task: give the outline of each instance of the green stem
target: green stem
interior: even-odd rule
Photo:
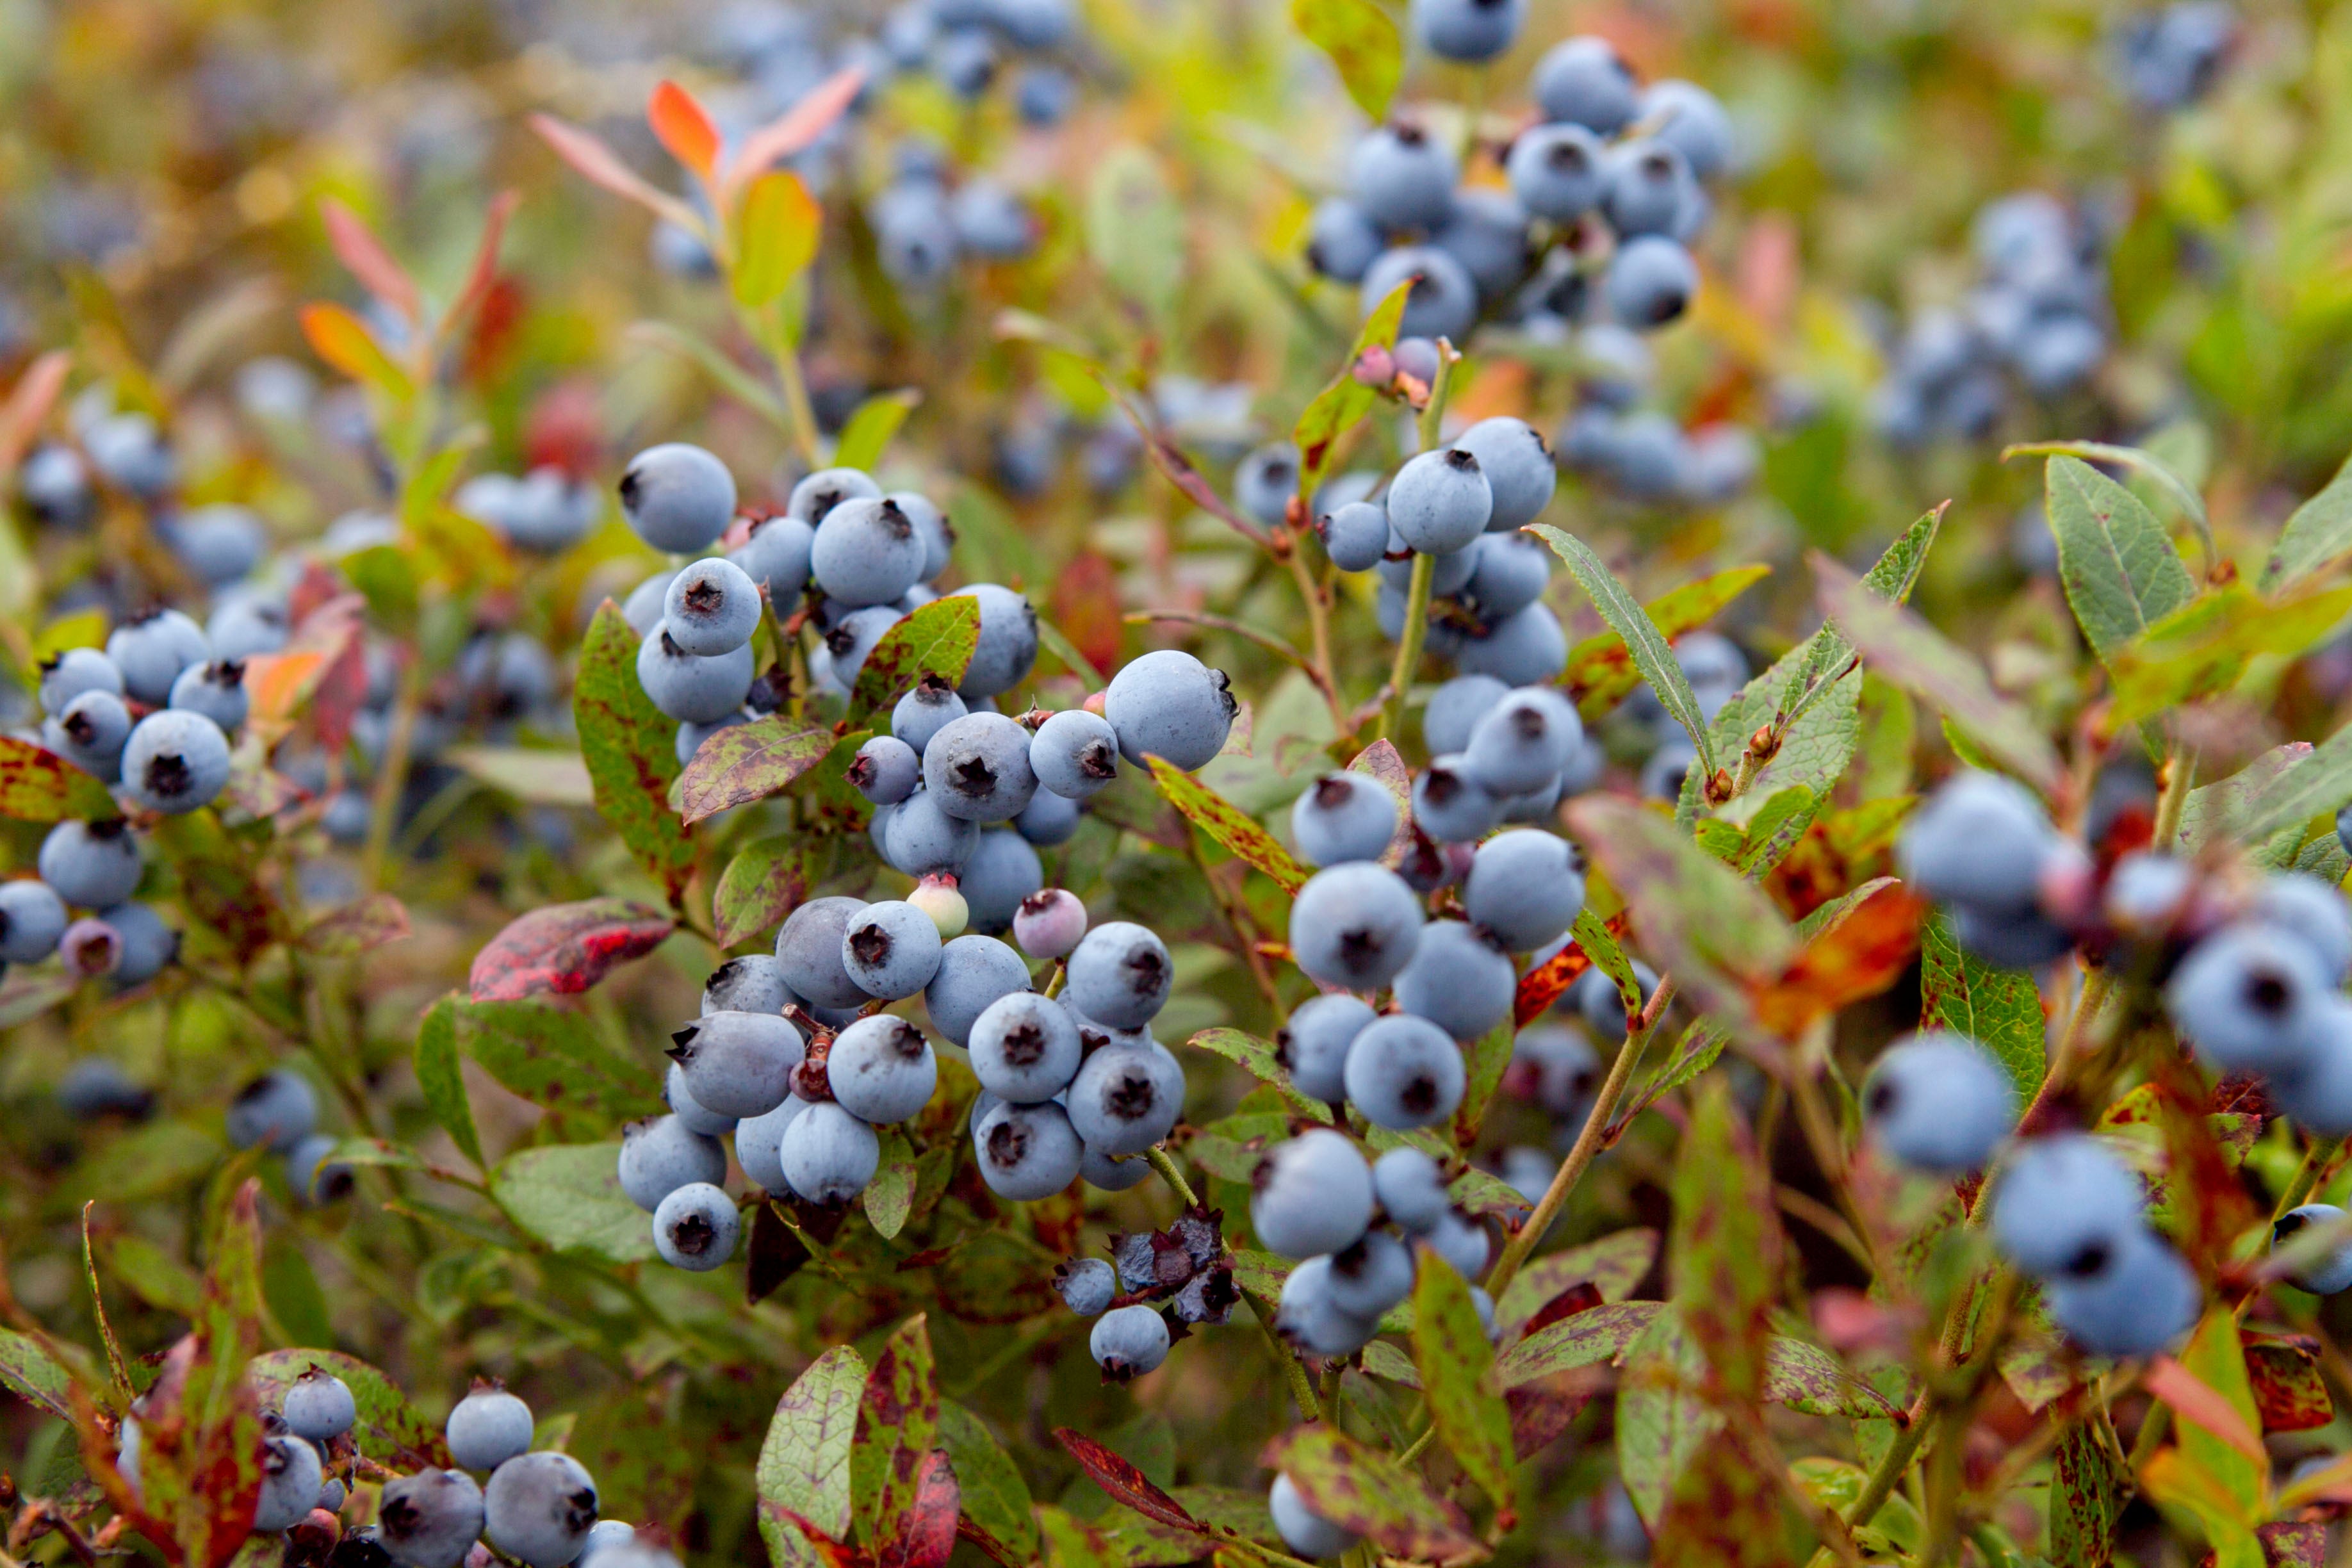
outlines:
[[[2306,1201],[2323,1178],[2328,1166],[2332,1165],[2346,1147],[2346,1138],[2320,1140],[2312,1145],[2273,1211],[2273,1223]]]
[[[1200,1200],[1171,1156],[1160,1145],[1154,1145],[1145,1151],[1146,1157],[1152,1167],[1175,1193],[1188,1209],[1198,1206]]]
[[[807,387],[795,352],[785,348],[775,354],[779,381],[793,428],[793,445],[812,470],[823,465],[816,421]]]
[[[413,659],[403,673],[388,738],[373,786],[369,828],[362,853],[361,885],[369,891],[381,889],[388,848],[398,819],[398,806],[405,786],[414,736],[425,683],[421,659]]]
[[[1674,994],[1675,983],[1671,974],[1658,983],[1637,1029],[1631,1034],[1612,1064],[1572,1148],[1527,1221],[1507,1243],[1486,1283],[1490,1296],[1497,1301],[1555,1220],[1601,1148],[1605,1130],[1647,1044],[1656,1031]]]
[[[1414,554],[1402,635],[1391,668],[1389,695],[1381,715],[1378,737],[1391,739],[1400,731],[1410,683],[1422,659],[1435,558],[1423,553]]]
[[[1400,1463],[1408,1465],[1415,1461],[1430,1447],[1435,1437],[1435,1428],[1433,1423],[1423,1430],[1398,1456]]]

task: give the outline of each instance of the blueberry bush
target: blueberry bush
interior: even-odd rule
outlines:
[[[957,0],[165,6],[0,4],[0,1565],[898,1568],[1549,1564],[2321,1568],[2352,1548],[2352,332],[2339,167],[2352,16],[2263,0],[1977,6],[1519,0]]]

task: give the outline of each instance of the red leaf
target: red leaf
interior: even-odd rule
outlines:
[[[615,898],[601,898],[535,910],[511,922],[478,952],[470,970],[469,991],[474,1001],[517,1001],[541,993],[578,994],[596,984],[615,963],[644,955],[663,942],[675,928],[669,918],[644,905]]]
[[[1051,597],[1052,619],[1098,673],[1108,677],[1118,665],[1123,626],[1118,603],[1115,567],[1107,556],[1094,550],[1083,550],[1072,557],[1055,582]]]
[[[822,1568],[866,1568],[872,1560],[854,1547],[833,1540],[806,1519],[777,1501],[763,1499],[759,1505],[763,1518],[783,1524],[797,1532],[810,1550],[810,1554]]]
[[[14,474],[20,458],[63,389],[70,366],[70,353],[58,349],[43,354],[25,372],[0,409],[0,473]]]
[[[1546,963],[1529,970],[1519,982],[1515,1003],[1515,1023],[1523,1027],[1552,1005],[1592,964],[1579,944],[1571,942]],[[1622,911],[1606,921],[1606,930],[1622,942],[1629,930],[1627,916]]]
[[[2165,1354],[2152,1359],[2143,1379],[2148,1392],[2172,1408],[2178,1416],[2202,1427],[2225,1443],[2263,1465],[2269,1460],[2260,1439],[2228,1399],[2178,1361]]]
[[[2316,1429],[2328,1426],[2334,1418],[2332,1400],[2320,1372],[2319,1344],[2315,1339],[2301,1335],[2283,1335],[2273,1338],[2248,1335],[2244,1345],[2247,1371],[2262,1427],[2265,1433]]]
[[[1180,1529],[1205,1534],[1205,1528],[1181,1505],[1126,1459],[1092,1438],[1067,1427],[1055,1427],[1052,1434],[1098,1485],[1117,1501],[1155,1521]]]
[[[540,112],[530,117],[530,127],[575,171],[601,187],[633,201],[695,234],[702,234],[705,225],[687,205],[651,184],[627,167],[606,143],[593,134],[554,117]]]
[[[1389,845],[1381,858],[1382,864],[1392,867],[1402,864],[1405,856],[1413,849],[1415,836],[1411,812],[1412,772],[1392,742],[1383,737],[1372,742],[1347,763],[1347,771],[1362,773],[1373,778],[1388,789],[1397,805],[1397,823]]]
[[[647,121],[656,138],[671,155],[706,182],[713,177],[723,139],[703,107],[687,89],[666,79],[656,86],[647,107]]]
[[[953,1550],[960,1510],[960,1488],[948,1455],[944,1450],[933,1450],[924,1458],[912,1507],[879,1547],[877,1556],[877,1568],[943,1568]]]
[[[852,67],[838,72],[801,99],[792,109],[750,135],[729,164],[720,181],[725,204],[730,205],[734,193],[750,180],[779,162],[807,149],[844,113],[866,83],[864,68]]]
[[[520,199],[519,191],[509,189],[501,192],[491,203],[478,247],[464,287],[444,318],[443,329],[445,332],[459,322],[488,295],[495,279],[498,256],[505,227]]]
[[[330,196],[320,202],[321,214],[331,245],[341,262],[364,287],[414,327],[422,323],[422,302],[415,284],[357,212]]]
[[[1527,1323],[1522,1335],[1529,1335],[1553,1323],[1603,1304],[1603,1299],[1597,1284],[1589,1279],[1579,1281],[1559,1293],[1539,1310]]]

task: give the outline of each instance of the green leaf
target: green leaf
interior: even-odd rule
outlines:
[[[270,1313],[288,1339],[299,1346],[325,1346],[332,1343],[336,1331],[324,1292],[298,1239],[287,1232],[275,1231],[263,1246],[261,1274],[262,1291]]]
[[[772,1415],[755,1466],[755,1488],[761,1502],[787,1508],[837,1542],[847,1539],[853,1516],[850,1469],[853,1436],[868,1370],[856,1349],[847,1344],[832,1347],[808,1365],[782,1397]],[[762,1509],[761,1528],[778,1563],[794,1561],[779,1543],[779,1531],[787,1528]]]
[[[1096,163],[1088,190],[1087,236],[1089,253],[1116,291],[1142,307],[1156,319],[1164,321],[1171,313],[1187,261],[1184,216],[1154,154],[1138,143],[1122,142],[1103,152]]]
[[[1880,596],[1834,561],[1817,552],[1812,555],[1821,607],[1881,676],[1936,706],[2002,763],[2046,795],[2055,789],[2061,773],[2060,761],[2039,724],[2023,708],[1997,694],[1979,663],[1908,609]]]
[[[2180,1366],[2226,1404],[2245,1433],[2259,1435],[2261,1426],[2234,1313],[2227,1305],[2209,1310],[2180,1355]],[[2240,1507],[2240,1517],[2251,1523],[2260,1521],[2268,1497],[2268,1465],[2200,1423],[2189,1410],[2177,1408],[2179,1445],[2184,1458],[2216,1481]]]
[[[1938,912],[1920,926],[1922,1026],[1939,1026],[1979,1042],[2000,1063],[2010,1076],[2021,1110],[2033,1099],[2044,1076],[2046,1031],[2039,994],[2029,973],[1996,969],[1958,947],[1948,916]]]
[[[2296,509],[2283,528],[2260,581],[2263,592],[2274,591],[2336,563],[2352,551],[2352,458],[2348,458],[2326,486]]]
[[[719,731],[708,739],[667,788],[666,801],[688,827],[719,813],[778,794],[826,757],[836,739],[828,726],[803,726],[782,712]]]
[[[1187,1042],[1191,1047],[1206,1050],[1241,1066],[1264,1083],[1275,1088],[1297,1113],[1328,1124],[1331,1115],[1330,1107],[1298,1091],[1276,1059],[1274,1043],[1230,1027],[1214,1027],[1195,1033]]]
[[[721,946],[730,947],[762,933],[778,923],[807,896],[812,881],[812,851],[814,847],[798,835],[782,835],[757,840],[739,852],[723,870],[713,895],[714,933]]]
[[[1635,667],[1624,638],[1612,629],[1583,639],[1570,652],[1561,683],[1576,697],[1581,716],[1595,720],[1614,708],[1640,684],[1643,674]],[[1663,594],[1642,606],[1662,637],[1671,639],[1706,624],[1749,587],[1771,574],[1769,565],[1752,564],[1725,569]]]
[[[1274,879],[1286,892],[1296,893],[1310,874],[1253,818],[1194,776],[1155,754],[1146,759],[1153,781],[1171,805],[1223,847]]]
[[[2153,449],[2093,441],[2077,440],[2031,444],[2008,447],[2002,454],[2004,460],[2014,456],[2069,457],[2127,468],[2142,478],[2149,492],[2161,494],[2195,527],[2211,560],[2213,548],[2210,520],[2203,498],[2178,465]],[[2209,440],[2193,422],[2179,421],[2155,433],[2150,443],[2178,446]]]
[[[903,1521],[914,1516],[921,1463],[938,1444],[940,1425],[939,1398],[934,1380],[933,1355],[924,1316],[918,1314],[900,1326],[886,1342],[866,1378],[858,1406],[849,1461],[851,1496],[859,1541],[876,1551]]]
[[[1748,824],[1733,864],[1741,874],[1754,880],[1770,872],[1805,834],[1818,812],[1819,803],[1812,790],[1800,783],[1772,792]]]
[[[2242,584],[2233,584],[2185,604],[2110,659],[2117,717],[2137,721],[2237,686],[2252,665],[2298,657],[2331,636],[2352,610],[2352,584],[2276,602],[2265,601]]]
[[[1354,366],[1370,347],[1393,348],[1413,284],[1410,279],[1392,289],[1365,319],[1337,376],[1307,405],[1294,429],[1293,441],[1300,455],[1298,496],[1310,500],[1332,465],[1341,437],[1357,426],[1379,401],[1381,393],[1355,378]]]
[[[2078,624],[2101,660],[2112,664],[2116,654],[2147,627],[2189,602],[2195,591],[2190,576],[2160,524],[2135,495],[2076,458],[2053,456],[2046,468],[2047,510],[2059,552],[2061,581]]]
[[[667,892],[673,907],[678,906],[695,858],[689,832],[668,805],[669,789],[680,772],[675,756],[677,724],[657,710],[636,679],[635,661],[640,640],[609,598],[599,608],[585,637],[574,688],[573,709],[581,746],[599,815],[614,827],[636,860]]]
[[[1364,1538],[1393,1555],[1442,1563],[1461,1563],[1486,1554],[1456,1510],[1432,1491],[1419,1475],[1391,1458],[1322,1424],[1294,1426],[1267,1446],[1264,1462],[1288,1477],[1312,1512]]]
[[[440,758],[481,783],[524,804],[583,808],[593,805],[593,787],[584,763],[576,752],[539,747],[482,745],[449,748]]]
[[[778,168],[755,178],[746,193],[738,222],[738,251],[730,280],[737,303],[754,310],[772,305],[815,259],[822,237],[823,210],[796,174]]]
[[[257,1356],[248,1363],[250,1377],[265,1387],[281,1392],[313,1365],[334,1375],[351,1388],[356,1411],[354,1436],[362,1451],[376,1458],[396,1454],[439,1465],[447,1462],[439,1425],[420,1415],[396,1384],[373,1365],[356,1357],[328,1349],[306,1348],[272,1351]]]
[[[1714,1369],[1718,1384],[1733,1399],[1753,1399],[1762,1391],[1769,1314],[1778,1290],[1781,1243],[1770,1181],[1759,1163],[1727,1084],[1719,1077],[1705,1081],[1694,1096],[1672,1186],[1675,1222],[1670,1237],[1668,1275],[1682,1321]]]
[[[979,1417],[962,1405],[941,1398],[940,1440],[949,1456],[961,1488],[963,1514],[1021,1561],[1033,1561],[1039,1548],[1032,1497],[1018,1467]]]
[[[557,1252],[592,1257],[616,1263],[643,1261],[656,1257],[650,1218],[621,1192],[617,1173],[618,1143],[556,1144],[523,1150],[509,1156],[490,1172],[490,1195],[519,1228]]]
[[[863,1192],[863,1207],[875,1231],[885,1239],[896,1238],[911,1211],[916,1184],[916,1165],[913,1152],[904,1132],[895,1126],[882,1129],[879,1139],[879,1162],[876,1174]]]
[[[919,389],[908,388],[869,395],[855,411],[836,441],[834,460],[835,466],[868,470],[876,468],[888,445],[915,407],[923,400]]]
[[[74,1374],[36,1339],[13,1330],[0,1329],[0,1386],[59,1418],[70,1421],[74,1414],[70,1394]]]
[[[660,1078],[650,1067],[621,1058],[606,1047],[587,1016],[531,1001],[460,1001],[453,1005],[454,1022],[459,1045],[506,1088],[545,1110],[557,1137],[602,1133],[640,1115],[659,1098]]]
[[[705,340],[666,322],[645,321],[634,323],[627,329],[627,338],[664,351],[696,365],[733,397],[766,418],[772,426],[788,434],[793,429],[792,417],[776,395],[734,362],[727,353]]]
[[[2320,817],[2331,818],[2347,804],[2352,804],[2352,726],[2348,726],[2294,760],[2239,804],[2243,821],[2240,832],[2249,842],[2263,839],[2282,829]]]
[[[1696,1342],[1685,1331],[1676,1309],[1659,1310],[1639,1337],[1623,1352],[1616,1413],[1616,1454],[1620,1479],[1643,1521],[1654,1524],[1661,1518],[1675,1483],[1697,1452],[1721,1431],[1725,1418],[1699,1394],[1706,1377],[1706,1363]]]
[[[1561,1371],[1621,1360],[1666,1310],[1664,1304],[1657,1301],[1621,1301],[1591,1308],[1550,1323],[1506,1349],[1496,1359],[1492,1375],[1495,1386],[1506,1390],[1541,1380]]]
[[[456,1015],[457,998],[453,994],[438,999],[428,1010],[420,1025],[414,1058],[414,1070],[429,1111],[460,1150],[478,1168],[486,1164],[460,1068]]]
[[[1519,1271],[1496,1302],[1496,1320],[1507,1342],[1557,1297],[1580,1283],[1592,1283],[1605,1304],[1622,1301],[1647,1274],[1655,1259],[1660,1237],[1655,1230],[1639,1227],[1611,1234],[1595,1241],[1533,1259]]]
[[[28,822],[49,824],[69,819],[96,820],[118,817],[121,812],[105,787],[96,779],[36,742],[15,735],[0,735],[0,816]]]
[[[952,686],[961,681],[978,645],[981,616],[979,599],[966,595],[950,595],[927,603],[889,627],[861,666],[847,713],[854,728],[871,714],[886,712],[926,675],[937,677]]]
[[[1495,1357],[1465,1281],[1445,1259],[1424,1248],[1419,1261],[1411,1299],[1414,1310],[1413,1354],[1433,1426],[1465,1472],[1503,1510],[1514,1510],[1517,1501],[1509,1411],[1486,1383]]]
[[[1718,764],[1706,718],[1678,660],[1660,629],[1588,545],[1565,531],[1537,522],[1525,529],[1545,541],[1558,554],[1604,619],[1622,638],[1637,670],[1648,680],[1662,704],[1691,736],[1702,776],[1713,775]]]
[[[1370,0],[1292,0],[1291,18],[1302,35],[1331,58],[1351,99],[1375,121],[1383,120],[1402,78],[1404,60],[1403,40],[1393,20]]]

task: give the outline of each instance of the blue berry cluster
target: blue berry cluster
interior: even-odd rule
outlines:
[[[2239,34],[2235,10],[2223,0],[2176,0],[2159,9],[2133,15],[2118,29],[2113,40],[2112,68],[2118,84],[2137,107],[2154,113],[2169,113],[2189,108],[2206,96],[2217,84]]]
[[[1416,118],[1400,117],[1366,133],[1349,153],[1346,195],[1326,199],[1313,214],[1307,259],[1320,275],[1359,287],[1365,314],[1402,283],[1412,281],[1402,328],[1407,335],[1465,342],[1481,319],[1496,319],[1557,339],[1583,321],[1606,321],[1647,332],[1682,317],[1700,284],[1690,249],[1713,213],[1706,184],[1727,171],[1735,151],[1735,131],[1720,104],[1700,86],[1677,79],[1643,85],[1607,40],[1582,35],[1559,43],[1539,59],[1529,85],[1540,118],[1493,153],[1503,185],[1465,183],[1458,151]],[[1459,35],[1430,17],[1438,6],[1415,7],[1433,48],[1475,40],[1506,48],[1519,27],[1518,7],[1462,4],[1444,8],[1479,18]]]
[[[1623,499],[1648,506],[1719,507],[1750,489],[1761,469],[1761,451],[1755,433],[1736,422],[1715,421],[1687,430],[1675,416],[1654,405],[1655,365],[1648,346],[1637,334],[1612,322],[1583,326],[1572,340],[1579,362],[1578,401],[1557,431],[1556,447],[1561,466]]]
[[[289,1189],[312,1205],[326,1205],[348,1196],[355,1183],[351,1167],[330,1158],[340,1140],[320,1129],[318,1099],[309,1081],[293,1070],[280,1068],[251,1080],[238,1091],[226,1112],[226,1128],[231,1145],[238,1149],[264,1148],[280,1156]]]

